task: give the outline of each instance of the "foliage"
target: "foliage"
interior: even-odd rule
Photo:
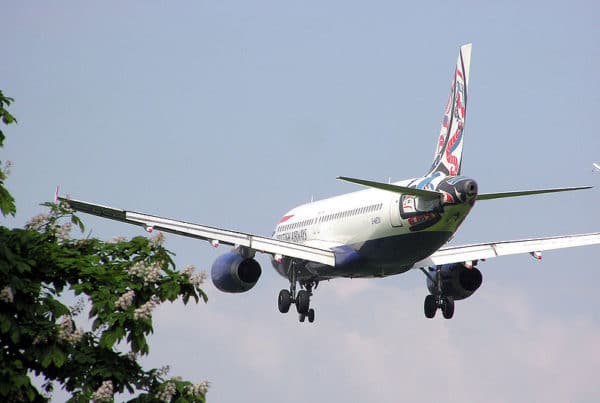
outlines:
[[[33,218],[23,230],[0,227],[0,375],[0,401],[47,401],[47,397],[30,382],[33,374],[45,380],[44,393],[52,393],[55,382],[72,395],[70,401],[112,401],[115,393],[131,393],[135,402],[163,401],[186,402],[204,402],[208,383],[193,384],[178,377],[166,379],[166,371],[159,369],[144,370],[138,361],[138,357],[149,353],[147,337],[153,330],[152,311],[159,303],[181,299],[184,303],[208,299],[200,287],[205,278],[205,273],[195,273],[191,266],[181,272],[176,270],[170,252],[162,246],[162,233],[152,238],[137,237],[106,242],[96,239],[72,239],[69,234],[73,225],[84,228],[79,218],[64,204],[44,203],[51,211]],[[76,318],[88,303],[91,329],[83,331]],[[81,301],[71,308],[60,301],[68,292],[78,295]],[[15,208],[3,209],[9,203],[4,192],[0,194],[3,215],[14,214]],[[0,93],[5,104],[11,103]],[[3,110],[3,117],[11,115]],[[13,122],[14,117],[3,122]]]
[[[8,214],[15,215],[16,211],[15,202],[13,198],[10,194],[4,187],[4,182],[9,172],[10,164],[8,161],[3,167],[0,159],[0,211],[5,216]],[[14,99],[7,97],[6,98],[0,89],[0,120],[6,125],[16,123],[16,119],[5,109],[5,105],[9,106]],[[3,147],[5,136],[1,129],[0,125],[0,148]]]

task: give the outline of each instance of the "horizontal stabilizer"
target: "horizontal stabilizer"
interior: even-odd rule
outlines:
[[[592,188],[592,186],[582,186],[578,187],[554,188],[547,189],[543,189],[522,191],[518,191],[495,193],[480,194],[477,196],[477,200],[486,200],[503,198],[507,198],[532,195],[538,194],[551,193],[570,191],[586,189]]]
[[[359,179],[339,176],[338,179],[357,184],[369,187],[401,194],[417,196],[426,199],[435,199],[439,198],[442,194],[438,192],[420,189],[411,188],[402,186]]]

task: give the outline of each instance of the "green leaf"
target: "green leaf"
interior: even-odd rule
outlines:
[[[17,328],[13,327],[13,331],[12,331],[10,336],[11,340],[14,344],[18,344],[20,340],[21,333],[19,329],[20,328]]]
[[[59,368],[62,367],[65,362],[66,358],[65,354],[62,350],[56,349],[53,352],[52,360],[55,366]]]
[[[8,316],[3,314],[0,314],[0,332],[3,333],[7,333],[11,327],[11,322]]]
[[[41,364],[43,368],[46,368],[51,364],[53,356],[52,355],[50,352],[47,352],[42,359]]]
[[[116,331],[112,330],[106,330],[102,335],[100,339],[100,346],[103,347],[108,348],[112,348],[115,343],[116,343],[117,339],[118,336]]]

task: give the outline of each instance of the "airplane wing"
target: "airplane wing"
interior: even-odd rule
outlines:
[[[81,201],[58,197],[58,200],[67,204],[74,210],[114,220],[143,226],[147,231],[158,230],[208,241],[216,245],[220,243],[237,246],[242,246],[257,251],[273,255],[278,255],[317,262],[332,266],[335,265],[335,254],[330,250],[307,246],[265,237],[212,227],[165,218]]]
[[[587,245],[600,244],[600,233],[590,233],[588,234],[570,235],[509,241],[476,244],[442,248],[429,257],[415,264],[414,268],[425,267],[432,267],[438,265],[457,263],[469,263],[496,257],[501,256],[517,254],[528,253],[541,260],[541,252],[547,250],[559,249]]]

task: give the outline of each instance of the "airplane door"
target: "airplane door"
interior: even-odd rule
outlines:
[[[400,201],[400,195],[398,194],[394,194],[391,201],[390,206],[390,222],[393,227],[401,227],[403,226],[402,221],[400,214],[400,208],[401,210]]]

